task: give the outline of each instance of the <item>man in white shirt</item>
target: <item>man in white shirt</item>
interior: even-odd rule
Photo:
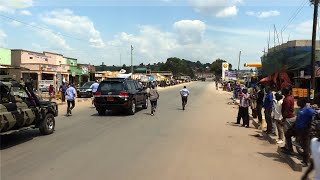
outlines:
[[[92,92],[93,94],[96,93],[97,89],[98,89],[99,85],[98,81],[94,82],[90,87],[91,90],[92,88]]]
[[[180,90],[180,94],[182,99],[182,102],[183,110],[185,110],[185,106],[187,103],[189,94],[191,93],[189,91],[186,87],[185,85],[184,88]]]
[[[71,115],[72,114],[71,110],[75,107],[75,101],[76,91],[74,87],[72,86],[74,85],[70,85],[70,87],[66,90],[67,104],[68,105],[67,110],[67,116]],[[69,106],[72,105],[71,107]]]

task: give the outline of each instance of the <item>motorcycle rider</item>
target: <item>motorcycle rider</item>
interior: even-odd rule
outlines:
[[[185,110],[185,106],[187,103],[189,94],[191,93],[189,91],[186,87],[185,85],[184,88],[180,90],[180,94],[182,99],[182,102],[183,110]]]
[[[303,160],[302,162],[304,166],[307,166],[309,161],[309,140],[310,142],[309,135],[309,127],[313,116],[315,111],[311,107],[307,105],[307,99],[305,98],[299,98],[298,101],[298,105],[300,108],[297,114],[296,120],[294,126],[287,130],[285,134],[286,142],[286,146],[281,148],[284,153],[291,154],[293,154],[293,149],[291,137],[296,136],[294,137],[300,138],[303,151]]]

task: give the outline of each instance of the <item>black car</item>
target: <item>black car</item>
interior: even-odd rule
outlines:
[[[122,110],[126,110],[130,115],[134,115],[136,111],[136,106],[142,106],[143,109],[147,109],[148,105],[148,98],[147,93],[144,89],[139,82],[131,79],[117,78],[110,78],[101,82],[97,91],[94,95],[95,98],[94,101],[96,109],[99,115],[104,115],[107,110],[115,110],[119,109]]]
[[[79,88],[77,88],[77,97],[81,98],[82,97],[92,97],[92,89],[89,87],[96,81],[91,81],[87,82],[84,84]]]

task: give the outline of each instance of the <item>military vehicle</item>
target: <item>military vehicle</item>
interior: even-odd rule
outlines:
[[[27,82],[25,84],[21,84],[16,81],[0,81],[0,135],[6,135],[29,129],[33,129],[38,128],[43,135],[47,135],[53,133],[55,128],[55,118],[58,114],[58,106],[55,102],[41,101],[35,94],[32,90],[32,84]]]

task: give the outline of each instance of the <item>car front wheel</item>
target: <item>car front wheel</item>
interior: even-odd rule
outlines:
[[[46,135],[52,134],[54,132],[55,126],[55,119],[53,114],[50,113],[46,115],[44,119],[40,122],[40,125],[39,129],[41,133],[41,134]]]

